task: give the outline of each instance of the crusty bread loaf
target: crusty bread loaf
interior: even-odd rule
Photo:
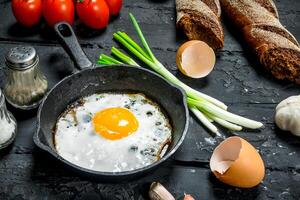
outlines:
[[[220,0],[223,10],[229,18],[243,34],[245,41],[256,54],[261,64],[267,68],[277,79],[286,79],[300,84],[300,50],[298,42],[292,34],[288,30],[283,27],[278,18],[278,13],[274,3],[272,0]]]
[[[220,21],[221,10],[219,0],[176,0],[177,18],[177,27],[183,30],[183,31],[187,36],[190,40],[201,40],[205,42],[214,49],[221,49],[224,44],[224,36],[222,27]]]

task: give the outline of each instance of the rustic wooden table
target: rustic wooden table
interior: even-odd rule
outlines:
[[[230,24],[224,20],[225,34],[225,47],[217,54],[217,63],[214,71],[206,78],[198,80],[189,79],[183,76],[177,71],[175,63],[175,55],[178,45],[184,41],[184,37],[176,32],[175,23],[176,18],[174,0],[125,0],[121,15],[113,20],[107,29],[103,31],[88,31],[80,25],[75,25],[75,29],[81,44],[92,60],[96,60],[99,54],[104,52],[108,53],[111,46],[115,44],[112,39],[112,34],[118,30],[126,30],[129,34],[133,34],[134,30],[129,21],[128,12],[132,12],[139,21],[144,32],[158,58],[167,66],[169,70],[185,82],[193,87],[217,98],[229,105],[230,110],[263,122],[266,126],[259,131],[234,133],[223,130],[225,136],[238,135],[245,138],[257,148],[263,157],[266,167],[266,175],[263,183],[252,189],[239,189],[225,185],[216,180],[210,171],[208,163],[214,147],[221,141],[209,142],[211,135],[191,116],[189,130],[184,143],[175,156],[150,175],[137,180],[115,184],[109,184],[87,180],[69,171],[57,161],[47,154],[38,149],[33,143],[32,136],[35,130],[36,116],[36,111],[24,112],[9,108],[17,118],[19,129],[14,144],[0,155],[0,199],[140,199],[148,199],[147,195],[149,184],[153,181],[159,181],[164,184],[177,199],[182,199],[184,192],[192,194],[197,200],[216,199],[300,199],[300,139],[277,129],[273,122],[274,109],[277,103],[288,96],[299,94],[299,86],[286,82],[276,81],[259,65],[245,47],[240,45],[238,36]],[[36,48],[39,55],[42,70],[49,80],[50,87],[73,71],[72,63],[50,30],[43,25],[29,30],[24,29],[17,25],[11,11],[10,0],[0,0],[0,86],[3,86],[3,78],[4,56],[8,49],[18,45],[32,45]],[[276,2],[279,12],[281,21],[300,41],[300,0],[277,0]]]

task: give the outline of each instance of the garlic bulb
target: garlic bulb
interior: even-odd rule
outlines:
[[[276,124],[280,129],[288,131],[297,136],[300,136],[300,95],[298,96],[292,96],[284,100],[277,105],[275,115],[275,120]]]

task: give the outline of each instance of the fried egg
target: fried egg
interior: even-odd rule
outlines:
[[[168,119],[157,104],[140,93],[133,94],[100,93],[102,94],[95,94],[80,99],[71,105],[58,119],[54,131],[54,141],[55,147],[59,155],[70,162],[81,167],[93,170],[105,172],[116,172],[129,171],[147,166],[159,160],[165,153],[172,138],[172,129]]]

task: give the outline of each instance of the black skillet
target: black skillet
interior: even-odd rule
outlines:
[[[66,23],[59,23],[55,26],[55,30],[63,47],[72,59],[76,67],[79,71],[65,78],[55,85],[47,94],[39,107],[37,129],[33,139],[36,145],[49,153],[69,167],[82,175],[98,180],[109,181],[118,181],[131,179],[151,171],[172,156],[182,143],[185,137],[188,126],[188,112],[185,93],[179,88],[168,82],[161,77],[146,69],[142,69],[124,65],[108,66],[98,66],[90,61],[82,50],[70,25]],[[59,115],[66,109],[69,104],[82,97],[101,92],[141,92],[159,104],[163,109],[170,119],[173,130],[173,135],[172,142],[167,152],[163,158],[156,162],[146,167],[131,171],[117,172],[119,173],[95,171],[80,167],[69,162],[58,155],[55,149],[53,141],[53,128]]]

